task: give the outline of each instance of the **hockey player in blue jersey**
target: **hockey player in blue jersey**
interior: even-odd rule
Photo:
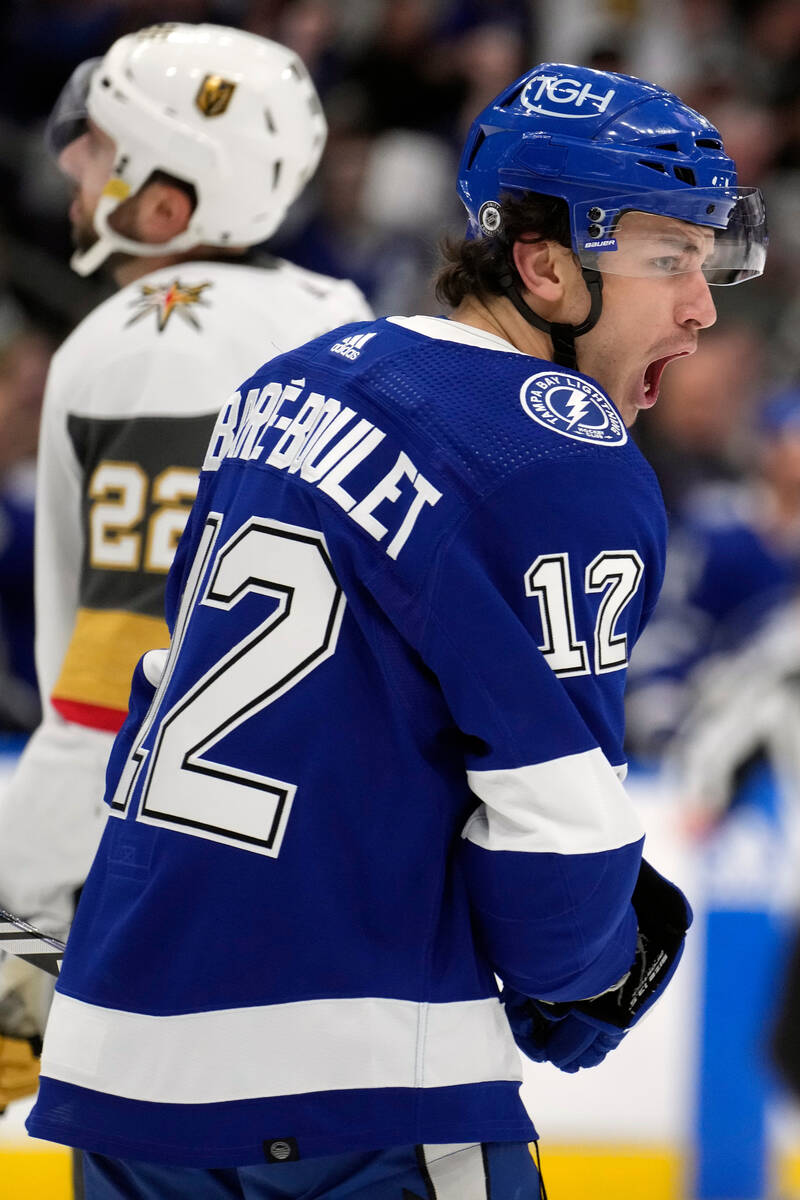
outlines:
[[[669,93],[630,77],[547,63],[528,72],[478,116],[464,148],[458,186],[470,218],[467,239],[451,248],[438,285],[453,317],[393,318],[347,326],[267,363],[224,404],[206,455],[199,493],[167,583],[171,649],[146,653],[135,672],[128,718],[115,743],[106,780],[110,819],[80,902],[50,1016],[30,1133],[86,1150],[87,1197],[235,1198],[535,1197],[541,1184],[526,1144],[537,1136],[519,1098],[519,1051],[571,1071],[599,1063],[661,994],[677,966],[691,914],[683,894],[642,860],[642,824],[623,787],[623,691],[629,652],[655,604],[664,567],[665,513],[654,475],[627,433],[639,410],[656,402],[662,369],[716,319],[709,287],[761,274],[766,241],[760,193],[740,188],[716,128]]]

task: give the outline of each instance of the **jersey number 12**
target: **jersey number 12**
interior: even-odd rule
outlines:
[[[213,751],[224,738],[299,683],[335,651],[345,604],[321,533],[260,518],[250,518],[215,552],[222,515],[209,513],[183,595],[166,667],[134,749],[124,769],[111,808],[124,816],[140,769],[146,769],[137,819],[153,825],[173,828],[275,857],[279,851],[297,785],[220,761]],[[196,602],[231,616],[246,597],[269,599],[269,614],[246,636],[238,641],[162,714],[161,702],[173,674]]]
[[[538,598],[545,640],[540,649],[554,673],[561,677],[590,674],[591,670],[586,642],[579,639],[576,629],[569,556],[565,553],[538,556],[527,572],[525,578],[526,595]],[[600,674],[621,670],[627,666],[629,659],[627,635],[616,631],[617,623],[623,611],[637,591],[643,575],[643,563],[636,551],[603,551],[585,569],[584,584],[587,593],[604,593],[599,606],[594,633],[593,673]]]

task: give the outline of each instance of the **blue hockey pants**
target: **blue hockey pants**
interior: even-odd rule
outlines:
[[[349,1153],[301,1161],[274,1162],[245,1167],[210,1169],[149,1164],[88,1153],[84,1154],[85,1200],[541,1200],[539,1175],[527,1143],[487,1143],[464,1146],[433,1145],[392,1148],[380,1151]]]

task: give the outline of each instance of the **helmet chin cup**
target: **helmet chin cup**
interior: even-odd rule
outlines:
[[[106,239],[99,238],[86,250],[75,249],[70,259],[70,267],[80,276],[87,277],[94,273],[105,261],[112,252],[113,247],[107,243]]]
[[[76,250],[70,260],[70,265],[77,274],[86,277],[98,269],[112,253],[120,253],[138,257],[158,257],[187,251],[198,244],[198,235],[193,222],[180,234],[166,242],[147,243],[127,237],[114,230],[110,224],[110,217],[125,197],[113,189],[109,190],[107,185],[97,204],[93,219],[97,240],[85,251]]]

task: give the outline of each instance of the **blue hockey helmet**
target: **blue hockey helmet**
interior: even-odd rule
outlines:
[[[758,188],[738,188],[735,163],[725,152],[720,133],[708,120],[666,90],[633,77],[571,65],[547,63],[533,68],[497,96],[472,124],[460,163],[457,188],[469,215],[468,237],[481,237],[502,234],[499,201],[505,192],[534,192],[562,198],[568,205],[572,248],[584,266],[604,273],[647,274],[646,256],[620,255],[616,237],[618,222],[628,211],[645,212],[708,228],[713,234],[713,251],[700,266],[710,284],[734,284],[761,274],[765,266],[767,238],[763,199]],[[671,269],[696,270],[699,263],[688,256]]]
[[[725,153],[719,131],[702,116],[665,89],[633,77],[566,64],[543,63],[531,69],[500,93],[472,123],[458,171],[458,190],[469,217],[467,236],[503,238],[501,200],[505,194],[531,192],[564,199],[569,212],[571,246],[582,266],[590,297],[590,313],[579,326],[550,324],[528,307],[514,284],[509,246],[508,274],[501,281],[502,290],[528,322],[552,336],[555,362],[576,367],[575,338],[595,327],[602,310],[602,280],[604,273],[637,276],[702,270],[709,284],[734,284],[763,273],[766,257],[767,236],[763,198],[758,188],[738,188],[735,162]],[[669,228],[654,239],[653,223],[625,217],[630,213],[645,213],[705,228],[709,233],[695,243],[677,236],[668,247],[660,245]],[[624,251],[617,239],[624,228]]]

